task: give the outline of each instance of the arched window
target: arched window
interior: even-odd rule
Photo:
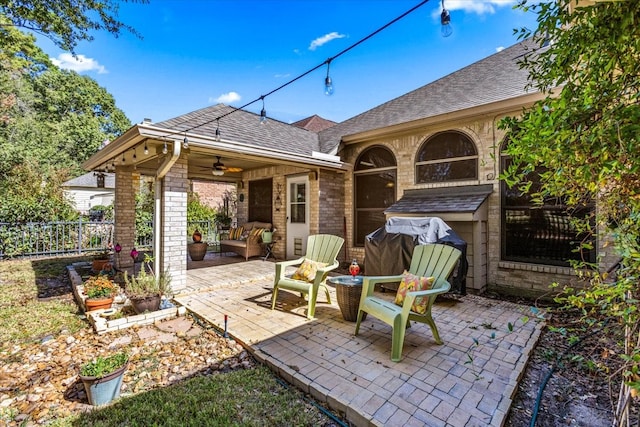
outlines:
[[[366,235],[374,231],[385,224],[384,210],[393,204],[396,200],[396,173],[397,165],[395,157],[391,151],[381,146],[376,146],[367,149],[359,156],[355,164],[354,177],[354,235],[355,245],[360,246],[364,245]]]
[[[586,218],[594,212],[594,205],[590,204],[581,208],[572,208],[570,212],[562,199],[548,198],[540,205],[533,203],[531,194],[541,190],[540,174],[546,170],[542,167],[538,167],[527,176],[531,183],[528,193],[524,193],[516,186],[509,187],[503,180],[500,184],[501,192],[501,259],[509,261],[518,261],[537,264],[565,266],[569,266],[569,260],[578,260],[583,259],[589,262],[595,262],[595,250],[576,251],[580,241],[584,240],[584,236],[577,232],[571,224],[571,218]],[[502,144],[500,164],[502,173],[512,164],[511,157],[504,154],[507,141]]]
[[[423,145],[419,151],[416,160],[416,183],[425,183],[477,179],[478,173],[478,156],[475,145],[471,139],[461,132],[453,131],[446,131],[430,137]]]

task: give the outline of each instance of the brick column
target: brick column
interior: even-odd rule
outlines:
[[[183,155],[176,162],[162,180],[162,193],[161,212],[162,216],[161,233],[161,243],[162,251],[160,264],[163,271],[169,269],[172,278],[171,285],[173,291],[177,293],[186,288],[187,250],[187,197],[189,186],[187,175],[187,159]]]
[[[139,183],[139,176],[133,174],[129,167],[120,167],[116,166],[115,183],[114,216],[114,244],[118,243],[123,247],[119,259],[120,261],[119,268],[128,268],[133,266],[133,261],[129,254],[135,245],[135,196],[137,189],[134,184]],[[118,262],[116,257],[116,263]]]

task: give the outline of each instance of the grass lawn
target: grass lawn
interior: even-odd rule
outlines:
[[[80,362],[106,349],[116,339],[108,334],[97,337],[79,311],[73,298],[64,266],[82,259],[76,257],[36,260],[0,261],[0,405],[0,424],[16,426],[47,423],[54,426],[286,426],[331,426],[343,424],[297,390],[287,386],[265,367],[258,365],[248,369],[216,369],[189,362],[177,369],[175,360],[197,359],[189,351],[189,346],[217,345],[205,340],[208,335],[178,342],[180,347],[165,348],[150,346],[134,341],[124,345],[124,349],[135,355],[123,388],[123,397],[106,407],[93,408],[73,394]],[[207,351],[209,365],[224,367],[227,353]],[[43,390],[54,382],[57,388],[47,394]],[[169,373],[171,381],[163,381]],[[66,355],[59,350],[67,347]],[[197,370],[185,370],[196,366]]]

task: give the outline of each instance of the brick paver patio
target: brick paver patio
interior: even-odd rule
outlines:
[[[188,270],[188,290],[175,298],[178,302],[219,328],[224,329],[224,314],[228,315],[228,332],[258,359],[269,366],[283,378],[321,402],[356,426],[502,426],[529,355],[539,336],[542,325],[525,306],[473,296],[456,297],[436,301],[432,311],[445,345],[435,345],[429,326],[414,323],[406,334],[402,362],[396,363],[390,361],[391,328],[371,316],[362,322],[360,334],[354,337],[355,322],[344,321],[331,287],[332,304],[326,304],[319,294],[315,320],[306,320],[306,302],[288,291],[280,291],[276,310],[272,311],[270,301],[275,267],[272,262],[254,261]]]

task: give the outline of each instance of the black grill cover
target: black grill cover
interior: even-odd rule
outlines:
[[[399,275],[409,268],[414,247],[418,244],[418,235],[387,233],[384,226],[366,236],[365,241],[365,257],[364,274],[369,276],[390,275]],[[468,262],[466,257],[467,243],[451,228],[445,237],[438,239],[436,243],[447,244],[460,250],[462,255],[458,264],[449,280],[452,287],[451,291],[462,295],[466,295],[466,276],[468,269]]]

